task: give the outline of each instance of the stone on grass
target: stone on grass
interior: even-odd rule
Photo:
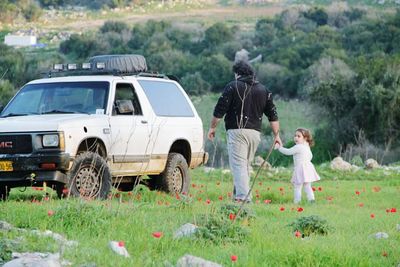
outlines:
[[[13,226],[10,224],[4,221],[0,221],[0,230],[3,231],[9,231],[13,229]]]
[[[374,238],[379,239],[386,239],[390,236],[386,233],[384,232],[378,232],[372,236],[374,236]]]
[[[53,232],[49,230],[43,231],[36,230],[32,230],[31,232],[36,235],[41,236],[50,237],[54,239],[54,240],[58,242],[62,245],[69,247],[77,246],[78,245],[78,241],[68,240],[60,234],[56,233]]]
[[[338,156],[333,159],[330,164],[331,169],[335,170],[348,171],[352,170],[352,165],[348,162],[344,161],[342,157]]]
[[[178,260],[177,265],[177,267],[222,267],[222,265],[209,261],[206,260],[199,257],[194,256],[187,254],[186,254]]]
[[[40,253],[36,252],[32,253],[29,252],[25,253],[19,253],[13,252],[12,254],[13,260],[10,261],[4,264],[3,267],[28,267],[26,266],[33,267],[61,267],[63,266],[60,261],[60,256],[58,253],[54,254],[48,253]],[[68,263],[64,263],[68,265],[70,264]]]
[[[126,257],[130,257],[130,256],[123,243],[116,241],[110,241],[109,243],[109,247],[116,253],[122,256]]]
[[[368,158],[365,162],[365,167],[368,169],[375,169],[380,167],[380,166],[376,160],[371,158],[369,160]]]
[[[194,235],[196,232],[198,228],[199,227],[195,225],[190,223],[187,223],[178,228],[174,234],[174,238],[177,239],[184,237],[188,237]]]
[[[396,226],[396,230],[400,232],[400,224],[397,224]]]

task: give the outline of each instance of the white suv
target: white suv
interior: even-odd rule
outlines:
[[[189,168],[194,168],[207,161],[208,155],[204,151],[202,122],[189,98],[178,82],[165,76],[145,73],[147,67],[143,57],[131,55],[94,56],[88,64],[82,64],[83,69],[77,69],[77,65],[57,65],[58,72],[52,71],[49,75],[60,74],[65,76],[34,80],[22,87],[1,112],[0,119],[0,198],[4,200],[8,196],[10,188],[24,186],[41,186],[45,183],[55,189],[60,197],[64,194],[86,198],[106,198],[112,185],[123,191],[129,191],[141,180],[142,175],[148,175],[147,184],[152,188],[174,193],[188,192],[190,181]]]

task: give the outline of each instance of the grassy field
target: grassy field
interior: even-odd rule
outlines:
[[[223,208],[232,203],[229,196],[232,188],[231,176],[219,170],[206,174],[200,168],[192,173],[190,196],[174,197],[139,186],[135,191],[126,193],[116,192],[106,201],[57,200],[49,188],[50,198],[45,197],[45,191],[29,190],[23,193],[13,188],[9,201],[0,204],[0,220],[6,221],[14,226],[28,230],[37,229],[41,231],[50,230],[63,235],[69,240],[77,240],[78,246],[63,249],[62,257],[74,266],[172,266],[186,253],[228,266],[397,266],[400,262],[400,232],[395,228],[400,222],[400,175],[398,171],[383,170],[369,171],[363,170],[347,173],[332,171],[322,165],[318,168],[323,180],[314,184],[317,203],[309,204],[304,201],[299,205],[292,204],[292,188],[288,181],[291,171],[287,169],[275,169],[261,173],[255,184],[252,203],[246,208],[255,215],[252,219],[239,219],[234,222],[228,219],[229,215]],[[59,252],[61,246],[53,239],[15,230],[0,231],[0,256],[7,256],[6,246],[15,251]],[[329,228],[328,235],[313,235],[304,238],[296,237],[293,228],[287,226],[298,218],[315,215],[325,220]],[[184,223],[193,223],[201,226],[217,218],[221,223],[208,234],[178,240],[173,238],[174,232]],[[110,240],[123,241],[131,257],[125,258],[112,252],[108,245]],[[385,232],[390,236],[386,239],[376,239],[371,236],[378,232]],[[154,238],[153,232],[162,232],[161,238]],[[238,257],[236,262],[231,261],[232,254]]]

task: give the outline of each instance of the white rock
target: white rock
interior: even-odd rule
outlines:
[[[207,173],[208,173],[215,170],[215,168],[209,167],[204,167],[204,172]]]
[[[331,169],[336,170],[348,171],[352,170],[352,165],[349,163],[343,160],[342,157],[338,156],[333,159],[330,164]]]
[[[222,267],[222,265],[209,261],[206,260],[199,257],[191,256],[193,255],[186,254],[178,260],[177,265],[177,267]]]
[[[396,226],[396,230],[400,232],[400,224],[397,224]]]
[[[177,238],[187,237],[195,234],[198,228],[199,227],[195,225],[190,223],[187,223],[183,225],[178,229],[176,231],[174,234],[174,238],[179,239]]]
[[[376,160],[371,158],[369,160],[368,158],[365,162],[365,167],[368,169],[372,169],[379,168],[380,166]]]
[[[109,247],[116,253],[125,257],[130,257],[129,253],[128,252],[125,247],[126,246],[120,246],[118,241],[110,241],[109,243]]]
[[[8,231],[12,230],[13,226],[10,224],[4,221],[0,221],[0,230]]]
[[[37,253],[39,252],[31,253],[18,253],[14,252],[13,251],[12,256],[14,259],[10,261],[3,265],[3,267],[58,267],[62,267],[62,265],[59,260],[60,259],[60,255],[58,253],[54,254],[48,253]]]
[[[378,233],[374,234],[374,237],[377,239],[386,239],[390,236],[386,233],[384,232],[376,232]]]
[[[222,172],[222,174],[229,174],[231,171],[228,169],[223,169]]]

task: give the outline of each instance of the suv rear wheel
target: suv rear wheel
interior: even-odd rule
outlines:
[[[99,155],[95,153],[91,152],[85,152],[77,156],[69,173],[69,180],[68,185],[69,195],[77,197],[88,198],[95,198],[106,199],[111,188],[111,173],[109,168],[105,160]]]
[[[170,153],[168,156],[166,167],[164,171],[159,175],[155,175],[151,176],[149,183],[150,189],[160,189],[166,192],[171,193],[187,193],[189,188],[190,181],[190,177],[188,167],[186,160],[181,154],[177,153]]]

